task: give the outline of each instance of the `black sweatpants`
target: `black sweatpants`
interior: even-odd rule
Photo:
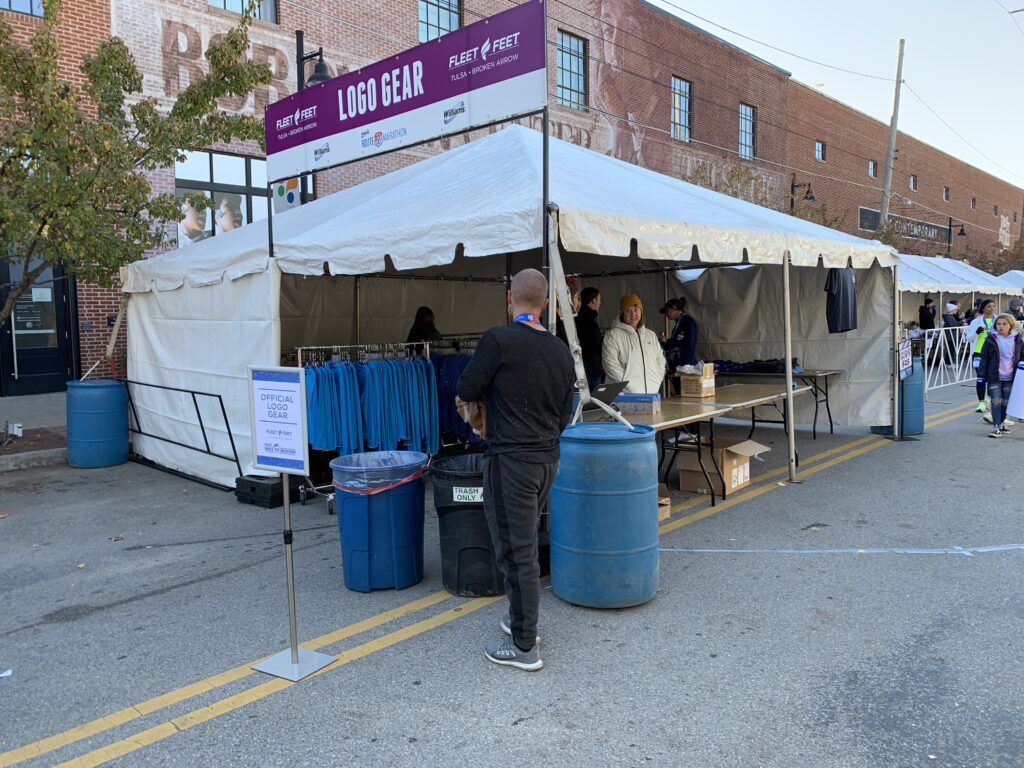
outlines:
[[[533,464],[517,460],[513,455],[501,454],[484,459],[484,505],[498,569],[503,573],[508,602],[513,642],[522,649],[528,650],[536,644],[540,591],[540,574],[538,544],[538,517],[546,511],[558,463]]]

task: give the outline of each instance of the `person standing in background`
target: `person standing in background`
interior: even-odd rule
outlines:
[[[923,305],[919,307],[919,326],[922,331],[931,330],[935,328],[935,321],[937,310],[935,303],[931,297],[926,296]]]
[[[1024,302],[1019,298],[1015,298],[1010,301],[1007,313],[1013,316],[1019,323],[1024,321]]]
[[[666,370],[666,360],[657,336],[654,331],[644,326],[642,302],[636,294],[626,294],[620,301],[620,318],[604,337],[602,349],[602,360],[607,380],[613,382],[628,381],[624,391],[628,393],[659,394]]]
[[[512,322],[485,332],[457,385],[458,399],[470,403],[486,400],[486,445],[484,464],[484,508],[499,570],[503,574],[509,611],[501,621],[501,629],[511,636],[508,640],[485,644],[484,653],[491,662],[533,672],[542,668],[537,636],[540,594],[538,527],[540,514],[545,513],[558,465],[561,433],[570,421],[575,371],[574,362],[566,347],[540,323],[540,315],[548,304],[548,282],[536,269],[524,269],[513,278],[507,298]]]
[[[407,343],[430,342],[443,340],[441,333],[435,328],[435,318],[432,309],[426,306],[420,306],[417,311],[414,320],[407,337]]]
[[[1006,408],[1011,393],[1017,366],[1021,361],[1024,348],[1020,326],[1012,314],[999,314],[994,321],[994,330],[988,333],[982,347],[979,378],[985,377],[991,402],[993,431],[989,435],[993,438],[998,438],[1009,432],[1009,424],[1006,415]]]
[[[942,317],[943,327],[963,327],[963,320],[960,314],[960,308],[959,299],[946,303],[946,310]]]
[[[575,320],[578,340],[590,390],[593,391],[601,382],[603,377],[602,358],[602,346],[603,336],[598,319],[598,314],[601,304],[601,293],[596,287],[586,287],[580,295],[581,306]]]
[[[982,348],[989,332],[994,329],[995,315],[995,302],[990,299],[981,299],[978,304],[979,313],[970,323],[967,334],[967,343],[972,345],[973,366],[977,372],[976,390],[978,401],[977,412],[982,413],[986,411],[986,397],[987,393],[986,382],[980,369]]]
[[[674,325],[671,332],[667,337],[664,333],[658,334],[665,352],[670,372],[674,372],[676,367],[680,365],[694,365],[698,362],[696,352],[696,347],[698,339],[698,326],[695,320],[687,311],[687,300],[683,298],[674,298],[668,300],[664,306],[659,310]]]

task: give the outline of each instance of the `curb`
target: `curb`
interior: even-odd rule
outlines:
[[[67,447],[48,449],[0,456],[0,473],[19,470],[34,467],[61,464],[65,464],[67,459]]]

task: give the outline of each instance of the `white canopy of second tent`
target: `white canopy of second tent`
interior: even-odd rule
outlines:
[[[918,292],[940,291],[952,293],[966,293],[975,292],[981,294],[1004,295],[1021,295],[1022,289],[1011,284],[998,277],[965,262],[943,257],[927,257],[914,255],[900,254],[900,290]]]
[[[1000,276],[1001,280],[1009,285],[1024,288],[1024,270],[1011,270]]]

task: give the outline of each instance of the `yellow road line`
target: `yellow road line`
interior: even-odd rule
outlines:
[[[253,674],[251,667],[257,660],[183,687],[112,714],[0,755],[0,768],[4,768],[63,747]],[[79,759],[91,758],[91,762],[71,761],[62,765],[97,765],[155,742],[186,728],[246,705],[291,685],[289,681],[275,680],[257,686],[93,752]],[[315,674],[320,674],[376,652],[494,602],[500,598],[480,598],[339,654],[337,661]],[[410,603],[313,639],[301,645],[306,648],[315,649],[342,640],[403,616],[449,599],[451,594],[438,592]],[[885,438],[870,435],[808,457],[804,462],[815,465],[801,470],[802,475],[807,476],[875,449],[888,442]],[[765,474],[758,482],[762,485],[688,516],[663,524],[658,531],[662,535],[755,498],[777,487],[769,482],[772,478],[788,473],[788,467],[782,467]],[[954,420],[970,412],[964,404],[935,414],[925,423],[934,426]],[[701,496],[672,507],[673,514],[707,500]],[[829,461],[816,464],[829,456],[836,456]],[[230,706],[220,709],[227,702],[233,702]]]
[[[255,660],[75,727],[4,753],[0,754],[0,768],[5,768],[69,745],[153,713],[172,705],[209,692],[255,673],[251,666],[264,659]],[[314,650],[350,637],[452,598],[446,591],[439,591],[406,604],[320,636],[301,644],[305,648]]]
[[[274,679],[195,710],[116,742],[60,764],[56,768],[93,768],[169,737],[175,734],[258,701],[294,685],[290,680]],[[338,654],[336,661],[315,673],[311,677],[336,669],[452,621],[494,603],[504,596],[473,599],[459,606],[360,645]]]

